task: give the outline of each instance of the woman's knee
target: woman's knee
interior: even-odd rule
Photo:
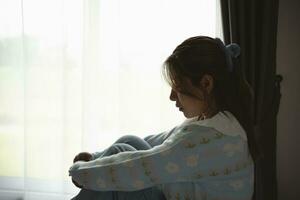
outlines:
[[[146,150],[151,148],[151,146],[146,141],[139,137],[134,135],[125,135],[118,139],[115,143],[123,143],[131,145],[133,147],[138,150]]]
[[[128,144],[116,143],[112,145],[106,150],[105,155],[106,156],[113,155],[121,152],[130,151],[136,151],[136,149],[130,145]]]
[[[138,141],[143,140],[139,137],[134,135],[125,135],[121,137],[114,143],[125,143],[133,141]]]

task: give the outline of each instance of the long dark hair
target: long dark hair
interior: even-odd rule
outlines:
[[[162,72],[165,79],[172,88],[180,88],[180,91],[188,95],[199,98],[193,94],[187,84],[186,79],[189,79],[194,87],[199,87],[199,82],[202,78],[203,75],[208,74],[212,76],[214,80],[214,86],[212,92],[218,111],[220,111],[226,114],[224,111],[229,111],[235,116],[247,134],[249,150],[253,160],[257,160],[258,152],[254,137],[252,111],[253,93],[251,88],[245,79],[241,70],[237,64],[238,60],[233,60],[234,66],[233,71],[229,71],[224,50],[217,41],[216,39],[204,36],[196,36],[188,39],[181,43],[166,60],[163,65]]]

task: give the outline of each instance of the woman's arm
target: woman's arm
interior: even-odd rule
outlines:
[[[87,189],[102,191],[134,191],[161,184],[173,182],[192,181],[225,174],[233,172],[238,167],[246,167],[248,161],[245,155],[248,155],[246,143],[244,144],[239,136],[233,137],[224,135],[214,129],[197,125],[188,125],[176,130],[173,135],[162,144],[151,149],[133,152],[122,152],[118,154],[88,162],[77,162],[70,168],[69,173],[75,181]],[[224,146],[231,144],[232,148],[224,148]]]

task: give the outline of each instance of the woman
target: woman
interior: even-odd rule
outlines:
[[[223,43],[218,39],[202,36],[187,39],[175,49],[165,62],[163,66],[163,73],[171,88],[170,100],[175,101],[177,106],[187,119],[180,125],[171,130],[155,135],[148,136],[143,139],[133,136],[126,136],[120,139],[111,147],[102,152],[92,154],[82,153],[77,156],[74,161],[85,160],[89,162],[77,162],[70,168],[69,172],[76,184],[83,187],[80,193],[74,199],[177,199],[226,199],[247,200],[252,198],[254,187],[254,169],[253,160],[256,156],[256,150],[253,136],[251,116],[251,91],[239,70],[234,64],[240,48],[235,44],[225,47]]]

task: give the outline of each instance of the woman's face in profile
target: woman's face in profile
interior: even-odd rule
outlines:
[[[202,102],[198,99],[195,98],[181,93],[182,92],[177,91],[174,89],[172,89],[171,92],[170,96],[170,100],[175,101],[176,103],[176,108],[177,106],[182,113],[183,111],[184,116],[187,118],[191,118],[197,116],[199,116],[202,112]]]
[[[182,113],[183,111],[183,113],[186,118],[190,118],[198,116],[207,111],[207,102],[203,101],[204,97],[203,90],[197,87],[193,86],[191,82],[188,79],[187,84],[193,94],[199,98],[194,97],[183,93],[178,89],[174,88],[171,89],[170,100],[176,102],[176,108],[177,106]],[[211,77],[203,77],[200,84],[201,84],[204,89],[208,92],[210,92],[212,88],[213,84]]]

